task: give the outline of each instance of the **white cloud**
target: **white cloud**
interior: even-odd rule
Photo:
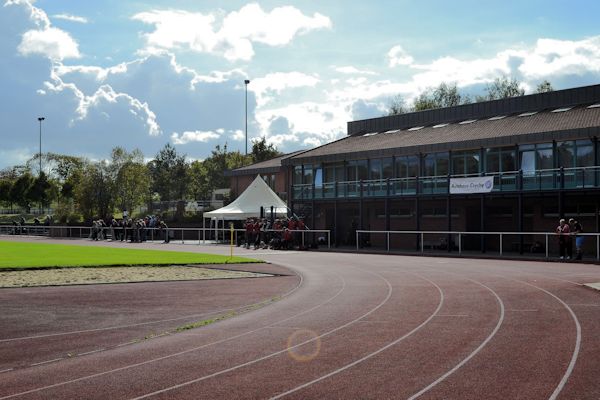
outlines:
[[[279,72],[267,74],[263,77],[252,80],[249,85],[249,90],[252,90],[256,94],[257,106],[261,107],[273,99],[273,94],[278,94],[287,89],[305,87],[314,87],[321,81],[317,76],[309,75],[299,72],[289,72],[285,73]]]
[[[367,75],[377,75],[377,73],[373,71],[365,70],[360,70],[357,68],[353,66],[343,66],[341,67],[334,67],[334,70],[340,73],[345,74]]]
[[[24,56],[35,54],[43,55],[53,60],[62,60],[68,58],[81,58],[79,51],[77,42],[67,33],[57,28],[49,27],[43,30],[31,30],[23,34],[21,43],[18,48],[19,53]]]
[[[519,66],[519,70],[526,76],[532,78],[543,78],[554,75],[558,75],[573,74],[578,75],[590,72],[600,72],[600,36],[590,38],[578,41],[572,41],[548,39],[539,39],[533,51],[523,55],[523,63]]]
[[[408,54],[400,45],[395,45],[397,46],[392,47],[387,54],[389,67],[394,67],[400,65],[406,66],[412,64],[414,60],[413,57]]]
[[[282,46],[291,42],[295,37],[317,29],[331,28],[331,19],[316,12],[313,16],[307,16],[295,7],[289,6],[277,7],[267,13],[257,4],[253,3],[245,6],[224,16],[217,27],[218,15],[187,12],[182,10],[156,10],[135,14],[132,18],[154,26],[155,30],[145,35],[147,43],[147,51],[152,52],[158,49],[187,49],[198,52],[223,55],[229,61],[242,60],[250,60],[254,55],[254,48],[253,43],[259,43],[271,46]]]
[[[74,22],[79,23],[86,24],[90,21],[87,18],[79,16],[68,14],[56,14],[52,16],[52,18]]]
[[[211,140],[220,138],[221,136],[219,133],[210,131],[187,131],[180,134],[174,132],[171,136],[173,143],[177,145],[181,145],[186,144],[192,142],[207,142]]]
[[[240,142],[245,140],[245,135],[244,131],[240,130],[235,130],[231,136],[230,134],[231,139],[235,141],[240,141]]]

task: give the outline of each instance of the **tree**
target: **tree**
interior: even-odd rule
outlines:
[[[269,160],[282,154],[277,149],[273,144],[267,144],[266,137],[262,137],[259,139],[253,140],[252,151],[250,155],[253,163]]]
[[[75,189],[75,197],[79,210],[86,220],[98,216],[104,218],[109,216],[113,209],[113,183],[107,163],[103,161],[96,163],[89,163],[83,168],[81,179]]]
[[[11,193],[12,184],[12,180],[7,179],[3,178],[0,178],[0,203],[7,204],[8,204],[11,209],[12,209],[12,201],[10,193]]]
[[[387,115],[389,116],[403,114],[409,111],[409,110],[406,106],[406,104],[404,99],[401,95],[397,95],[391,99],[390,100],[388,106],[388,111]]]
[[[34,179],[31,185],[28,190],[27,196],[31,201],[40,203],[40,208],[47,207],[51,198],[52,192],[51,194],[52,185],[49,180],[47,175],[42,171],[37,178]]]
[[[520,87],[520,83],[514,78],[509,78],[504,76],[501,78],[496,78],[491,84],[487,84],[485,91],[486,91],[486,96],[477,96],[477,101],[484,101],[501,99],[513,97],[522,96],[525,94],[525,90]]]
[[[167,143],[156,155],[154,160],[147,164],[152,180],[152,191],[159,194],[161,201],[167,201],[182,198],[186,191],[188,174],[185,173],[187,166],[185,159],[185,155],[179,155],[174,147]]]
[[[412,111],[419,111],[460,105],[469,103],[471,102],[469,96],[463,95],[459,92],[456,83],[452,84],[447,84],[443,82],[434,89],[428,89],[421,93],[416,99],[412,108]]]
[[[147,200],[150,194],[150,175],[147,167],[144,163],[144,157],[142,152],[137,148],[130,153],[120,147],[116,147],[111,152],[112,158],[109,168],[114,184],[114,194],[115,204],[119,206],[121,210],[132,210]]]
[[[535,93],[543,93],[550,92],[554,91],[552,84],[547,80],[545,80],[538,84],[536,88]]]
[[[196,200],[204,200],[209,199],[212,193],[208,185],[208,172],[204,162],[196,160],[191,163],[189,167],[188,172],[189,177],[188,196]]]
[[[13,184],[10,191],[10,201],[24,208],[29,212],[30,206],[30,198],[28,197],[30,189],[33,183],[33,178],[29,172],[25,172],[18,177]]]

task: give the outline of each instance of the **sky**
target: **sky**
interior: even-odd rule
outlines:
[[[205,159],[217,145],[245,152],[245,102],[247,89],[248,142],[263,136],[283,153],[310,148],[344,137],[348,121],[383,116],[393,97],[400,94],[409,104],[420,92],[443,82],[454,83],[465,93],[482,94],[485,86],[499,76],[515,77],[529,93],[544,79],[559,89],[600,83],[600,2],[586,0],[424,1],[397,0],[363,1],[216,1],[188,0],[152,1],[0,0],[0,168],[23,163],[39,151],[39,117],[46,117],[42,124],[42,150],[97,160],[108,158],[113,147],[138,148],[150,159],[168,142],[190,159]]]

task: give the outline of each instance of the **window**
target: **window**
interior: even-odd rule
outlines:
[[[384,179],[393,178],[394,176],[393,158],[385,158],[383,159],[382,160],[382,178]]]
[[[319,188],[323,186],[323,170],[320,166],[316,166],[314,170],[314,185]]]
[[[303,178],[303,184],[312,184],[313,182],[313,172],[312,165],[304,165]]]
[[[382,176],[382,174],[381,167],[382,167],[380,159],[371,159],[370,162],[370,174],[369,179],[374,180],[380,180]]]
[[[396,175],[397,178],[405,178],[414,177],[418,176],[418,156],[403,156],[401,157],[396,157],[395,163]]]
[[[348,162],[346,168],[346,181],[351,181],[368,180],[368,164],[367,160],[352,160]]]
[[[479,167],[480,163],[480,154],[479,150],[468,150],[470,151],[452,152],[452,174],[458,175],[473,174],[479,173],[480,171]]]
[[[523,145],[519,147],[520,157],[521,169],[525,175],[531,175],[536,171],[554,168],[553,143],[541,143],[539,144]]]
[[[576,141],[566,141],[557,143],[558,167],[570,168],[577,167],[585,167],[594,165],[593,148],[593,142],[590,140],[578,140]]]
[[[501,147],[499,148],[488,148],[485,152],[485,172],[492,173],[499,173],[516,171],[516,164],[515,147]]]
[[[423,176],[446,176],[449,172],[449,167],[448,152],[442,152],[440,153],[435,153],[427,154],[424,158],[424,172]]]
[[[328,164],[323,164],[323,182],[328,183],[338,181],[344,181],[344,167],[343,163],[332,163]]]
[[[296,166],[294,167],[293,184],[302,184],[302,177],[303,175],[302,170],[302,166]]]

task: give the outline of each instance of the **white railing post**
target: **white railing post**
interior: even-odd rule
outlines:
[[[388,231],[386,232],[387,238],[387,252],[391,251],[390,250],[390,232]]]
[[[182,228],[181,233],[181,241],[183,245],[184,243],[184,231]]]
[[[600,234],[598,234],[596,235],[597,253],[597,260],[600,260]]]
[[[202,229],[203,235],[203,244],[205,244],[206,238],[206,228],[203,227]]]
[[[422,255],[424,252],[424,234],[422,231],[420,234],[420,248]]]
[[[502,233],[500,233],[499,238],[499,249],[500,255],[503,255],[503,237]]]
[[[458,239],[459,255],[463,254],[462,253],[462,247],[461,238],[461,234],[459,231],[458,235]]]
[[[330,238],[331,232],[329,229],[327,233],[328,235],[328,249],[330,249],[330,245],[331,243]]]
[[[302,231],[302,246],[304,250],[305,247],[305,231]]]
[[[356,249],[358,252],[359,248],[359,233],[360,232],[356,231]]]
[[[546,259],[550,258],[549,257],[549,236],[546,232],[545,237],[545,247]]]

